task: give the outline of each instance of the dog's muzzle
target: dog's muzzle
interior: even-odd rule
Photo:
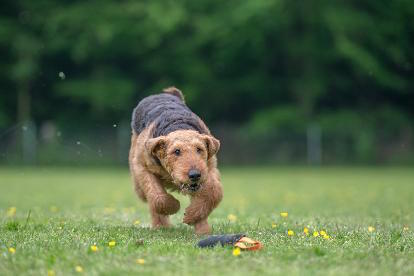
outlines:
[[[201,185],[200,183],[192,183],[188,184],[181,184],[180,190],[181,189],[183,191],[194,192],[198,191],[200,189]]]
[[[188,189],[193,192],[197,191],[198,189],[199,191],[200,185],[197,183],[193,183],[191,184],[190,184]]]

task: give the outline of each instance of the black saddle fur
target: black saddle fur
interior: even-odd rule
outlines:
[[[141,100],[133,112],[131,126],[134,131],[138,135],[146,128],[154,122],[155,126],[153,130],[152,137],[155,138],[161,136],[165,136],[172,132],[179,130],[194,130],[202,134],[207,134],[207,132],[200,123],[199,117],[188,108],[181,97],[177,95],[169,93],[163,93],[155,95],[149,96]]]

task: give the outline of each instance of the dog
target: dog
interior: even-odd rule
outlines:
[[[180,208],[180,202],[169,193],[174,191],[190,196],[190,203],[184,213],[183,223],[194,226],[195,234],[207,234],[211,232],[207,219],[211,212],[219,205],[223,195],[219,171],[217,167],[217,159],[216,155],[220,147],[220,142],[213,136],[204,122],[185,104],[184,97],[181,91],[174,87],[170,87],[163,90],[161,94],[152,95],[141,100],[133,112],[131,125],[132,129],[131,146],[129,156],[129,166],[135,190],[139,198],[148,203],[149,209],[152,219],[152,228],[170,227],[169,216],[178,212]]]

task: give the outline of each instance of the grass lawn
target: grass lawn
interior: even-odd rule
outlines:
[[[414,275],[414,168],[272,168],[229,168],[221,170],[225,196],[222,203],[209,218],[215,233],[246,233],[249,237],[263,241],[264,249],[257,252],[243,252],[238,256],[233,256],[231,248],[197,249],[195,245],[199,238],[193,234],[192,228],[182,224],[183,210],[189,200],[182,198],[182,208],[178,214],[172,217],[174,228],[154,231],[149,228],[150,221],[146,206],[135,197],[127,170],[105,168],[101,169],[47,168],[0,168],[0,275],[60,275],[77,274],[77,269],[87,275],[124,275],[128,274],[181,275],[230,275],[247,274],[328,275]],[[326,231],[330,238],[313,237],[313,231]],[[307,237],[303,232],[305,225],[311,234]],[[288,212],[288,218],[282,218],[279,212]],[[95,244],[99,251],[93,252],[90,247]],[[109,241],[116,241],[115,246],[109,247]],[[294,236],[288,236],[288,230],[294,231]],[[8,248],[15,248],[14,255]]]

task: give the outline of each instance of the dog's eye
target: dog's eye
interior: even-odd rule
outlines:
[[[178,156],[182,153],[181,152],[180,149],[176,149],[174,152],[175,155]]]
[[[202,153],[203,150],[202,149],[198,147],[197,149],[197,153]]]

